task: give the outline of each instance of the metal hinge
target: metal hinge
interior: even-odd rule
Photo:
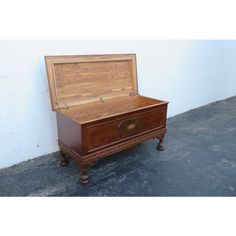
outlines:
[[[104,97],[103,99],[101,96],[100,101],[105,102]]]
[[[137,95],[137,91],[131,91],[133,92],[129,92],[130,97],[131,96],[133,96]]]
[[[68,105],[66,103],[62,103],[58,104],[57,102],[57,107],[58,105],[59,110],[62,109],[69,109]]]

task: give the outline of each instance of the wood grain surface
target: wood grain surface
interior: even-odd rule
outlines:
[[[136,54],[117,54],[113,55],[73,56],[49,56],[45,57],[52,107],[57,112],[58,142],[62,155],[60,166],[67,166],[66,154],[74,158],[77,162],[80,168],[80,181],[83,185],[89,183],[88,169],[90,164],[99,159],[133,146],[152,138],[158,138],[160,143],[156,146],[158,150],[163,150],[164,146],[163,141],[166,131],[167,102],[139,95],[137,83],[136,60]]]
[[[60,108],[69,107],[89,103],[93,101],[106,100],[104,99],[130,95],[130,93],[137,93],[136,59],[135,54],[123,54],[121,55],[115,55],[81,56],[73,56],[75,57],[65,56],[57,57],[49,56],[45,57],[47,68],[53,110]]]

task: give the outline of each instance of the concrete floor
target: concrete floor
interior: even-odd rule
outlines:
[[[86,186],[79,185],[79,172],[74,160],[66,167],[62,168],[57,163],[59,156],[58,152],[53,154],[33,159],[8,168],[0,169],[0,195],[3,196],[236,196],[236,96],[226,100],[210,104],[190,111],[174,117],[168,120],[168,133],[165,140],[166,149],[162,152],[156,151],[156,145],[157,141],[151,140],[133,148],[111,156],[99,161],[95,167],[90,170],[91,183]]]

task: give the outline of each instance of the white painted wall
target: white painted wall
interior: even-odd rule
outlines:
[[[57,135],[55,115],[51,109],[43,56],[48,55],[79,54],[128,53],[136,53],[138,61],[138,73],[139,89],[141,94],[170,101],[168,116],[172,116],[214,101],[236,95],[236,41],[0,41],[0,146],[0,168],[9,166],[13,164],[58,150],[57,141]]]

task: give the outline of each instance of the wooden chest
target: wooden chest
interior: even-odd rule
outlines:
[[[164,150],[163,141],[166,131],[166,124],[167,102],[139,95],[138,91],[136,65],[136,54],[120,54],[118,55],[69,56],[46,56],[45,59],[50,90],[52,108],[56,113],[57,117],[58,135],[58,142],[62,156],[60,163],[62,167],[68,164],[66,154],[75,159],[80,168],[80,183],[85,184],[89,183],[88,171],[89,167],[94,164],[96,160],[131,147],[152,138],[156,138],[160,140],[157,146],[158,150]]]

